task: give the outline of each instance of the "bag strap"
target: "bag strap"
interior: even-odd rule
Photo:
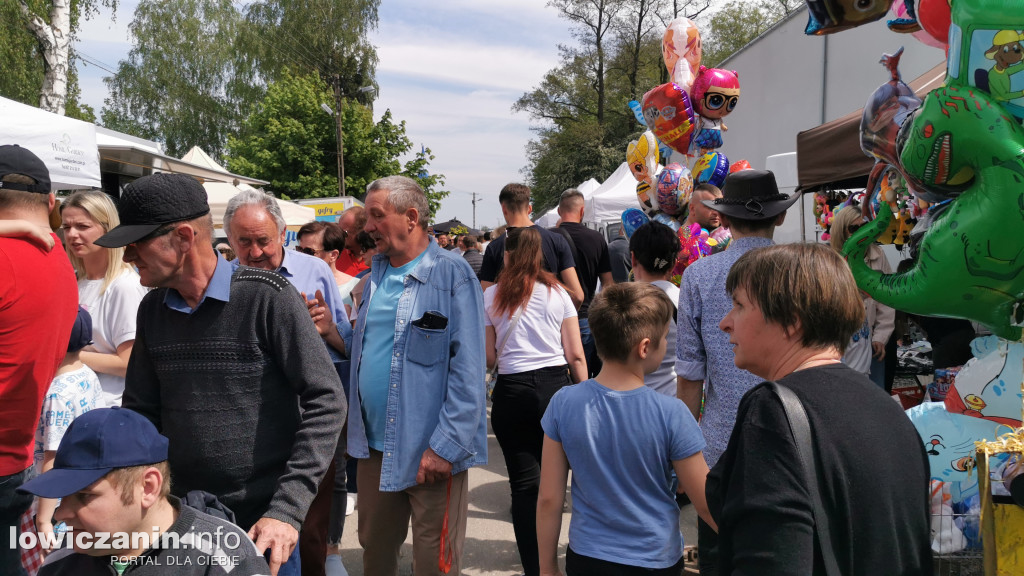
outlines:
[[[784,409],[803,469],[812,505],[815,531],[819,548],[821,552],[827,576],[842,576],[833,551],[828,518],[825,512],[820,488],[818,480],[820,471],[817,460],[813,454],[813,441],[806,412],[801,401],[791,389],[776,382],[768,382],[770,388],[780,400]]]

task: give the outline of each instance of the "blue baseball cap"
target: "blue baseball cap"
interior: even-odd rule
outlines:
[[[53,469],[23,484],[17,490],[46,498],[62,498],[84,489],[115,469],[159,463],[168,459],[168,439],[160,434],[149,420],[136,412],[118,407],[91,410],[75,419],[65,433],[57,450]]]

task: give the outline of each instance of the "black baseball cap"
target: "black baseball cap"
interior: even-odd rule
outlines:
[[[0,180],[4,177],[13,174],[26,176],[34,180],[36,184],[29,184],[0,181],[0,188],[14,190],[47,194],[51,192],[51,183],[48,169],[41,159],[28,149],[15,145],[1,145],[0,150]]]
[[[86,488],[114,469],[155,464],[168,460],[168,439],[160,434],[152,423],[143,416],[131,410],[115,407],[90,410],[74,419],[59,444],[52,469],[21,485],[17,490],[45,498],[63,498]]]
[[[125,186],[117,205],[121,224],[93,242],[97,245],[110,248],[122,247],[140,240],[157,230],[163,225],[191,220],[210,213],[206,190],[196,179],[188,175],[159,173],[140,178]]]

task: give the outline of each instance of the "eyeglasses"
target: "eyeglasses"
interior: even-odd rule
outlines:
[[[314,256],[318,257],[325,251],[322,249],[316,249],[308,247],[304,247],[298,246],[295,250],[310,256]]]

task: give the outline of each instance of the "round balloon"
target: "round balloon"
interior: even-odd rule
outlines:
[[[728,158],[720,152],[712,151],[701,156],[695,163],[692,171],[695,184],[702,184],[707,183],[720,188],[724,183],[726,177],[729,173],[730,169]]]
[[[670,82],[654,88],[646,93],[643,98],[643,114],[649,128],[660,141],[676,151],[686,155],[696,126],[696,118],[687,92],[677,84]]]
[[[671,216],[679,214],[688,204],[693,188],[693,179],[688,169],[680,164],[672,163],[667,166],[659,173],[657,181],[657,192],[658,204],[661,211]]]
[[[921,26],[933,39],[940,44],[936,47],[946,48],[951,22],[951,12],[949,0],[918,0],[917,12],[917,19]]]
[[[632,236],[636,229],[650,221],[647,215],[639,209],[634,208],[630,208],[622,212],[621,219],[626,237],[628,238]]]
[[[749,170],[753,168],[748,161],[743,159],[732,163],[729,169],[729,174],[744,170]]]

